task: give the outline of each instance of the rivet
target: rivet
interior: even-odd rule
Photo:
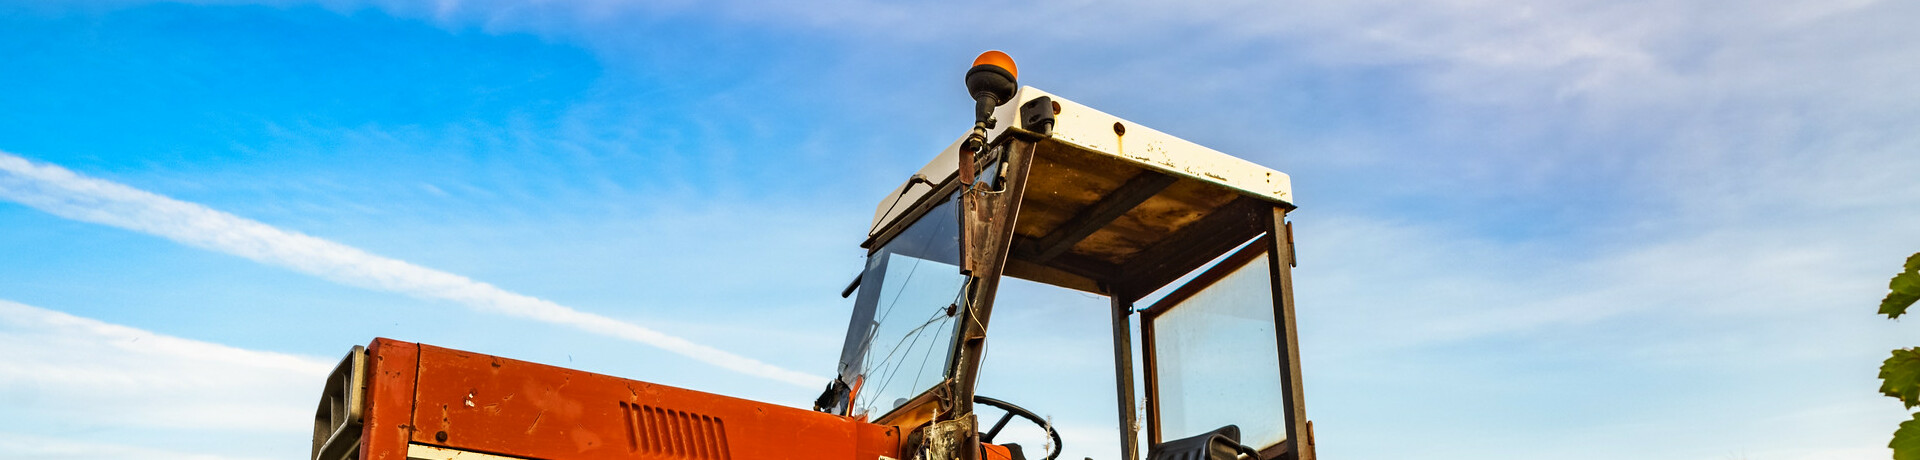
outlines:
[[[1121,122],[1114,122],[1113,129],[1116,135],[1124,135],[1126,130],[1124,126]]]
[[[435,436],[436,441],[441,442],[446,442],[448,438],[448,433],[445,431],[438,431]]]

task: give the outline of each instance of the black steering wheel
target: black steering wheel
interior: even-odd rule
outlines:
[[[974,403],[982,404],[1004,410],[1006,412],[986,433],[980,436],[981,442],[990,443],[1012,418],[1017,415],[1027,420],[1043,429],[1051,439],[1052,450],[1042,460],[1055,460],[1062,450],[1061,439],[1056,430],[1043,418],[1024,408],[993,398],[977,395],[973,395]]]

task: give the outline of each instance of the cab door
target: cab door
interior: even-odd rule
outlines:
[[[1291,251],[1284,239],[1277,245],[1271,234],[1286,234],[1280,231],[1255,239],[1158,300],[1141,315],[1146,384],[1149,445],[1215,432],[1229,425],[1237,427],[1239,443],[1260,451],[1262,458],[1312,459],[1311,441],[1297,450],[1289,440],[1310,436],[1305,425],[1297,347],[1291,312],[1290,266],[1278,262],[1290,259]]]

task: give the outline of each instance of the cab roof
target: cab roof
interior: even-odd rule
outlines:
[[[1289,175],[1119,118],[1031,87],[1022,87],[1012,101],[996,109],[994,118],[1000,121],[987,137],[994,142],[1009,134],[1037,138],[1034,160],[1015,225],[1016,236],[1007,271],[1008,275],[1103,294],[1116,283],[1171,281],[1164,272],[1184,272],[1261,232],[1242,223],[1262,208],[1294,208]],[[961,141],[956,141],[878,204],[871,229],[883,229],[894,224],[934,192],[956,179]],[[1056,109],[1050,133],[1033,133],[1018,127],[1021,107],[1046,97]],[[1210,254],[1199,262],[1174,261],[1195,252]]]

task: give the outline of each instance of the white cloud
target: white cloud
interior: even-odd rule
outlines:
[[[450,301],[478,310],[572,327],[589,332],[650,345],[729,370],[809,388],[822,385],[826,378],[783,368],[673,336],[646,327],[566,307],[552,302],[516,293],[456,275],[373,254],[338,243],[285,230],[192,203],[183,202],[109,181],[82,176],[54,165],[35,164],[23,158],[0,152],[0,196],[61,217],[153,234],[195,247],[226,253],[360,287],[400,293],[422,298]]]
[[[244,349],[174,337],[0,299],[0,371],[0,401],[6,401],[8,421],[0,421],[0,450],[7,458],[38,459],[117,458],[202,459],[232,458],[235,445],[283,444],[273,450],[302,451],[321,382],[334,363],[317,358]],[[170,433],[159,441],[136,433],[151,431]],[[247,441],[214,444],[205,441],[219,438]]]
[[[6,452],[10,460],[88,460],[112,458],[154,460],[234,460],[271,458],[256,456],[234,456],[181,452],[173,450],[148,448],[90,441],[76,441],[68,439],[0,433],[0,452]]]
[[[1303,265],[1298,273],[1303,302],[1325,304],[1308,313],[1333,322],[1316,324],[1364,348],[1342,350],[1343,354],[1499,336],[1507,337],[1572,328],[1626,315],[1657,320],[1661,323],[1734,319],[1767,321],[1826,316],[1851,299],[1875,299],[1900,257],[1899,241],[1920,227],[1920,216],[1878,220],[1886,226],[1851,230],[1850,238],[1806,238],[1851,224],[1808,220],[1758,225],[1718,225],[1679,232],[1620,229],[1629,242],[1595,240],[1591,248],[1571,248],[1562,242],[1500,241],[1422,223],[1385,221],[1352,216],[1320,215],[1299,224]],[[1821,349],[1820,341],[1800,338],[1775,342],[1810,352]]]
[[[1391,455],[1405,448],[1370,444],[1364,433],[1405,432],[1411,444],[1444,439],[1452,448],[1430,451],[1435,458],[1465,457],[1472,452],[1534,457],[1562,445],[1596,445],[1563,458],[1602,458],[1630,454],[1648,458],[1698,458],[1702,453],[1755,459],[1884,457],[1887,436],[1907,412],[1875,392],[1874,368],[1891,348],[1912,346],[1912,327],[1871,314],[1920,226],[1920,216],[1871,219],[1882,225],[1857,228],[1855,222],[1782,218],[1756,225],[1720,223],[1683,230],[1621,228],[1616,237],[1574,243],[1498,240],[1425,222],[1392,221],[1318,213],[1304,215],[1296,227],[1303,261],[1296,274],[1310,413],[1321,421],[1322,453],[1363,457]],[[1608,439],[1636,439],[1634,452],[1611,449]]]

